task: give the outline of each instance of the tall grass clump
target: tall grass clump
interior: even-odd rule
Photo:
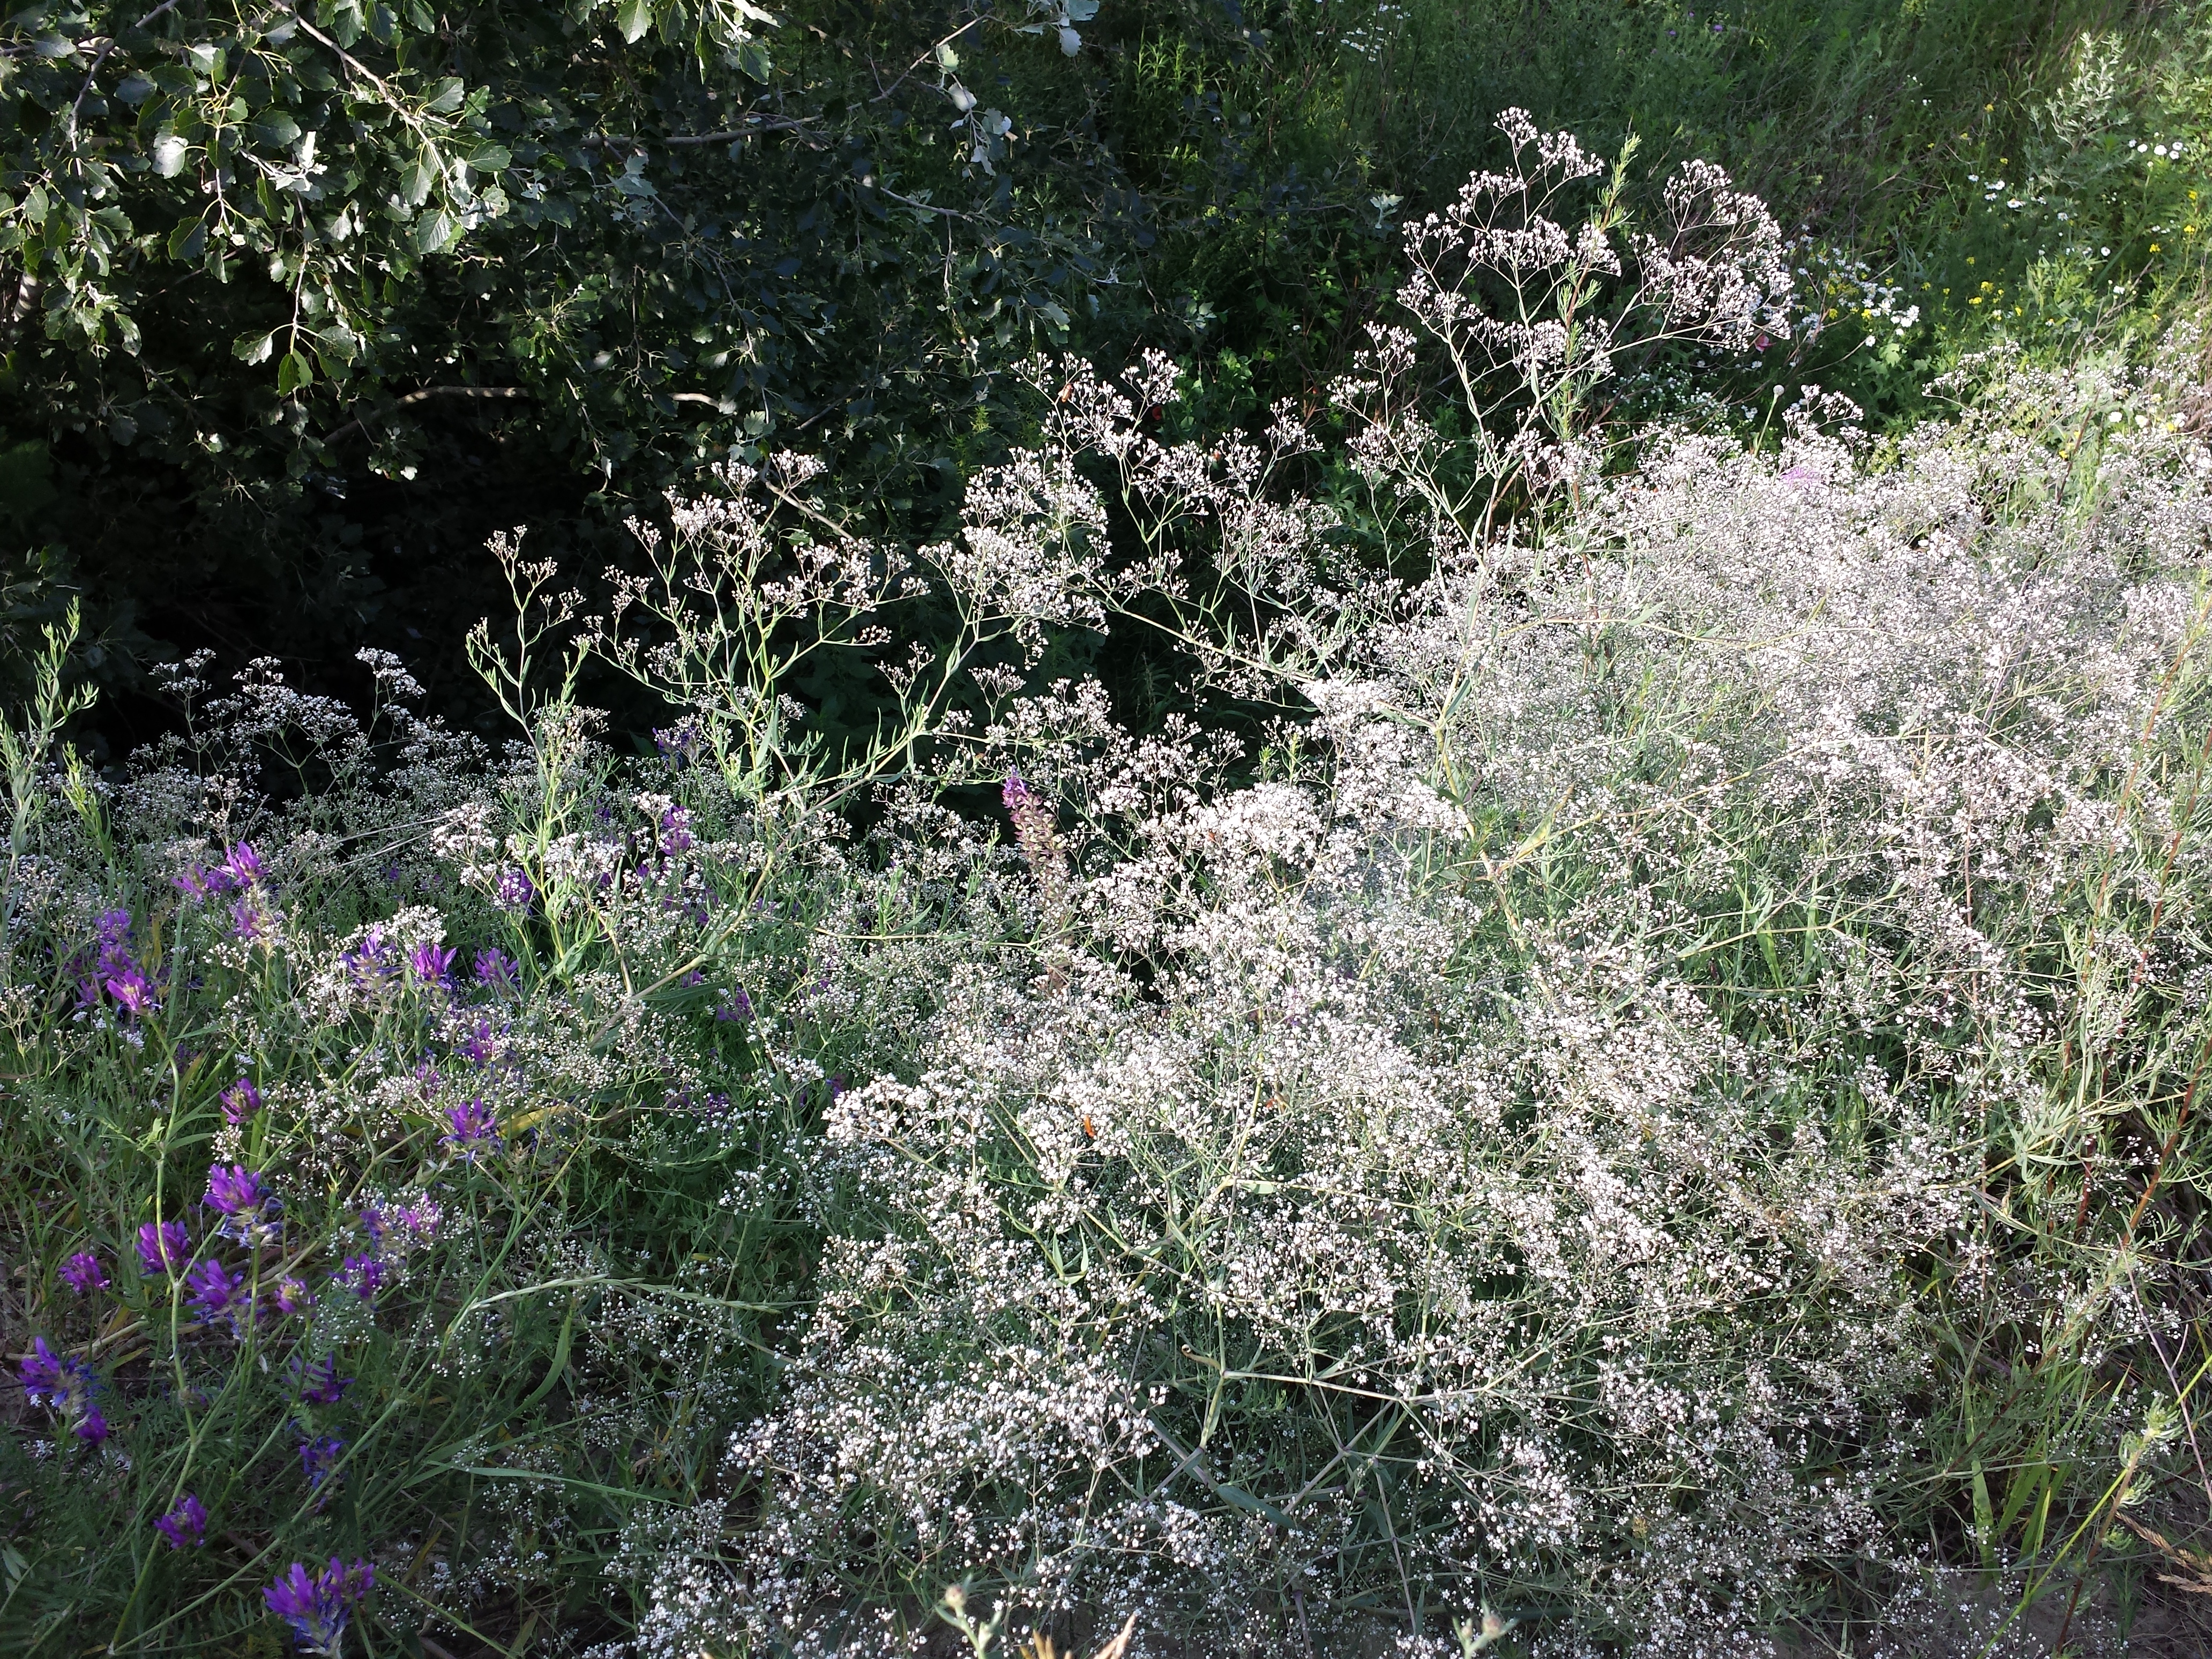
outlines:
[[[2148,362],[1978,361],[1951,418],[1878,442],[1839,396],[1798,386],[1757,441],[1605,418],[1615,380],[1671,349],[1738,356],[1790,335],[1806,310],[1766,209],[1703,163],[1666,173],[1639,216],[1618,169],[1509,111],[1510,161],[1409,231],[1401,313],[1333,393],[1346,433],[1328,501],[1300,490],[1322,440],[1288,407],[1249,439],[1170,442],[1176,366],[1037,362],[1037,441],[969,482],[957,535],[914,548],[850,532],[794,458],[728,471],[593,603],[503,540],[518,620],[471,650],[520,735],[497,753],[416,714],[396,659],[368,718],[296,693],[258,664],[221,696],[180,669],[188,730],[107,777],[70,754],[60,685],[12,734],[3,1175],[11,1394],[1,1625],[26,1651],[216,1651],[283,1628],[312,1651],[699,1656],[903,1652],[1726,1654],[2092,1650],[2187,1619],[2212,1492],[2198,1449],[2204,1151],[2195,1101],[2208,1044],[2212,485],[2202,337],[2178,328]],[[1044,678],[1056,633],[1142,630],[1177,661],[1197,715],[1131,731],[1099,684]],[[799,692],[814,663],[857,653],[886,675],[894,709],[868,742],[830,745]],[[672,705],[653,754],[619,755],[577,690],[595,672],[630,676]],[[937,645],[890,650],[898,608],[927,599],[956,620]]]

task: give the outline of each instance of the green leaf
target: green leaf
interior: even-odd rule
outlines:
[[[277,375],[277,392],[280,397],[288,397],[296,392],[312,385],[314,377],[311,363],[305,355],[296,350],[287,352],[280,362]]]
[[[252,130],[256,138],[264,144],[275,148],[288,148],[297,142],[301,133],[301,129],[295,119],[283,110],[272,110],[265,112],[252,123]]]
[[[463,82],[459,76],[449,76],[438,84],[423,106],[427,112],[449,113],[461,106],[466,89]]]
[[[426,254],[441,252],[456,238],[458,227],[451,215],[441,210],[423,217],[415,227],[414,240],[417,252]]]
[[[171,259],[181,261],[196,261],[204,249],[206,236],[204,222],[198,219],[184,219],[173,228],[167,240],[167,251]]]
[[[174,177],[182,170],[188,155],[189,147],[183,138],[173,133],[168,133],[157,137],[151,148],[151,160],[155,173],[163,178]]]
[[[267,360],[273,351],[273,331],[258,335],[242,335],[234,342],[232,349],[234,356],[245,364],[258,364]]]
[[[478,173],[489,174],[502,171],[512,165],[512,155],[505,146],[494,143],[485,143],[477,146],[467,157],[468,164]]]
[[[626,42],[634,43],[642,37],[653,26],[653,17],[650,0],[621,0],[617,18],[617,25]]]
[[[402,179],[402,198],[409,206],[418,206],[428,198],[437,182],[440,170],[438,158],[434,149],[425,146]]]

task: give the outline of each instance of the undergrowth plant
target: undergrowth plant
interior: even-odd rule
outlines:
[[[1883,445],[1844,399],[1802,386],[1756,442],[1687,422],[1607,427],[1610,355],[1668,337],[1740,353],[1795,314],[1771,219],[1714,171],[1692,167],[1665,234],[1626,224],[1577,146],[1508,112],[1534,169],[1484,181],[1413,243],[1452,249],[1410,288],[1396,392],[1339,387],[1364,498],[1303,499],[1286,462],[1328,443],[1287,408],[1249,441],[1173,440],[1174,364],[1034,366],[1050,410],[1033,446],[970,480],[956,535],[915,548],[851,532],[799,459],[726,471],[599,611],[503,541],[518,620],[471,651],[518,733],[499,753],[418,714],[406,669],[379,655],[369,717],[296,692],[263,662],[217,696],[185,665],[185,733],[99,777],[64,750],[58,654],[29,726],[12,732],[0,1237],[7,1255],[0,1626],[18,1651],[315,1651],[746,1656],[839,1653],[1711,1654],[2116,1651],[2204,1585],[2203,1135],[2212,511],[2200,336],[2177,329],[2148,366],[1991,356],[1952,383],[1957,416]],[[1097,683],[1043,678],[1054,631],[1143,629],[1173,647],[1200,716],[1133,732]],[[884,649],[888,616],[929,594],[958,621],[939,647],[876,659],[893,693],[880,729],[842,746],[812,731],[804,666]],[[577,695],[595,664],[665,695],[652,753],[621,754]]]

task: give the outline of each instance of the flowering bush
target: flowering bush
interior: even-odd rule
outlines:
[[[2192,1524],[2200,1068],[2209,966],[2202,846],[2212,453],[2167,391],[2193,337],[2148,369],[1977,365],[1990,395],[1886,453],[1809,386],[1766,448],[1683,424],[1606,434],[1587,404],[1637,325],[1741,349],[1782,300],[1771,222],[1710,171],[1690,172],[1667,238],[1593,217],[1439,220],[1463,262],[1415,284],[1389,398],[1371,374],[1340,389],[1367,506],[1297,499],[1282,464],[1321,443],[1285,411],[1261,440],[1208,450],[1149,435],[1176,378],[1158,359],[1115,387],[1078,365],[1039,365],[1052,410],[1035,449],[975,482],[954,542],[887,550],[838,530],[795,462],[729,473],[602,617],[504,543],[519,622],[472,653],[523,735],[498,757],[409,711],[412,682],[380,659],[386,704],[362,721],[254,665],[179,738],[95,780],[36,720],[21,734],[3,1019],[13,1048],[5,1135],[23,1402],[0,1472],[16,1508],[8,1618],[154,1652],[276,1618],[309,1650],[541,1639],[599,1656],[905,1652],[1075,1640],[1109,1650],[1765,1653],[1777,1633],[1872,1626],[1899,1653],[1958,1612],[1957,1571],[2007,1595],[1979,1631],[1994,1652],[2060,1606],[2066,1639],[2108,1639],[2131,1571]],[[813,654],[879,651],[882,613],[933,586],[959,623],[939,648],[885,662],[901,718],[843,751],[814,736],[792,676]],[[1218,720],[1127,731],[1101,686],[1035,679],[1049,629],[1156,629]],[[618,758],[574,692],[592,657],[670,696],[657,755]],[[1603,336],[1538,350],[1532,329],[1634,266]],[[1458,377],[1464,429],[1408,403],[1420,363],[1492,352]],[[1580,151],[1509,116],[1517,145],[1577,177]],[[1518,272],[1533,311],[1498,323],[1482,270]]]

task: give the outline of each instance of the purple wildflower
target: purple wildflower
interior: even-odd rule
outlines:
[[[247,1298],[245,1281],[233,1275],[219,1261],[210,1258],[196,1265],[186,1278],[192,1304],[210,1316],[234,1310],[236,1305]]]
[[[341,954],[340,963],[356,983],[365,987],[377,985],[397,975],[403,965],[397,948],[386,937],[380,927],[371,927],[356,946]]]
[[[174,1277],[190,1254],[187,1231],[182,1221],[143,1224],[137,1235],[137,1250],[146,1274],[166,1271]]]
[[[82,1360],[55,1355],[44,1338],[34,1339],[33,1352],[21,1361],[20,1376],[31,1403],[45,1407],[66,1418],[76,1417],[75,1434],[87,1443],[96,1444],[106,1438],[110,1431],[104,1417],[91,1401],[96,1377]]]
[[[319,1492],[327,1480],[334,1485],[343,1479],[338,1465],[345,1449],[345,1443],[337,1437],[326,1435],[304,1440],[300,1449],[303,1467],[311,1491]]]
[[[313,1298],[301,1280],[295,1277],[287,1276],[280,1280],[275,1296],[276,1304],[281,1314],[288,1316],[302,1313],[313,1305]]]
[[[519,980],[519,962],[495,947],[489,947],[477,952],[473,964],[475,978],[483,986],[502,991],[514,989]]]
[[[489,1065],[498,1052],[493,1031],[489,1021],[479,1017],[473,1029],[459,1045],[459,1052],[474,1066],[481,1069]]]
[[[181,895],[197,900],[226,896],[235,890],[237,884],[228,870],[221,866],[210,867],[196,864],[186,872],[172,878],[172,884]]]
[[[519,866],[514,866],[502,872],[495,884],[493,895],[495,903],[501,910],[517,912],[527,909],[535,896],[535,886],[527,872]]]
[[[342,1263],[337,1281],[364,1301],[373,1299],[386,1279],[387,1272],[385,1263],[375,1256],[356,1255],[346,1257]]]
[[[293,1370],[301,1399],[308,1403],[326,1407],[337,1405],[355,1379],[339,1376],[335,1356],[326,1356],[323,1359],[304,1366],[297,1360],[293,1361]]]
[[[748,993],[741,987],[735,988],[726,1000],[716,1006],[714,1012],[714,1019],[726,1023],[739,1023],[751,1019],[753,1011]]]
[[[208,1512],[196,1495],[189,1492],[185,1493],[167,1514],[158,1518],[154,1524],[172,1550],[202,1546],[209,1518]]]
[[[244,1124],[261,1109],[263,1101],[258,1088],[250,1079],[242,1078],[220,1093],[220,1098],[226,1122],[234,1127]]]
[[[216,1231],[250,1248],[273,1241],[279,1232],[282,1204],[268,1189],[259,1176],[239,1164],[217,1164],[210,1167],[206,1206],[221,1212],[225,1218]]]
[[[79,1251],[70,1256],[61,1270],[60,1276],[78,1296],[84,1296],[107,1288],[110,1282],[94,1254]]]
[[[134,1017],[142,1017],[155,1010],[158,1005],[149,981],[137,966],[134,963],[123,966],[105,979],[105,989],[121,1008]]]
[[[427,943],[415,946],[409,957],[409,966],[414,980],[422,984],[451,987],[453,964],[456,955],[455,949]]]
[[[269,938],[268,918],[250,898],[242,897],[234,902],[231,908],[232,923],[230,931],[234,938],[252,944]]]
[[[21,1379],[32,1403],[59,1409],[69,1394],[70,1367],[77,1362],[65,1361],[54,1355],[45,1338],[35,1338],[32,1352],[22,1358],[20,1366]]]
[[[465,1157],[473,1158],[478,1147],[498,1145],[500,1139],[495,1112],[481,1098],[474,1098],[447,1109],[446,1116],[451,1132],[443,1138],[443,1143],[460,1150]]]
[[[690,829],[689,809],[674,805],[665,811],[659,818],[659,840],[662,852],[672,854],[689,851],[696,844]]]
[[[217,1163],[210,1167],[205,1205],[236,1220],[259,1212],[271,1200],[258,1174],[235,1164],[226,1166]]]
[[[269,1610],[290,1626],[304,1650],[331,1659],[338,1659],[349,1613],[374,1586],[374,1565],[360,1559],[346,1566],[334,1555],[323,1572],[311,1574],[304,1564],[295,1563],[263,1593]]]
[[[250,842],[242,842],[230,848],[222,869],[237,888],[249,888],[261,884],[264,875],[264,866],[260,856]]]

